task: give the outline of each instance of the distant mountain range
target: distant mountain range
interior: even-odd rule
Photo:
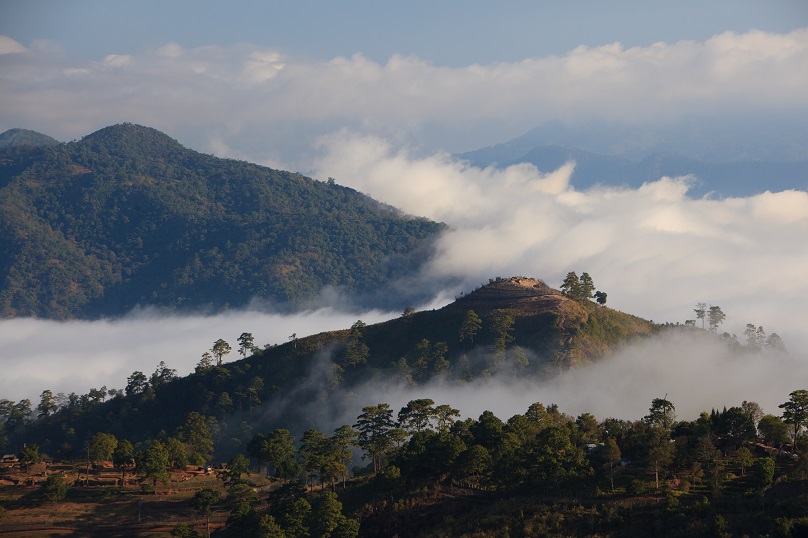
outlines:
[[[299,305],[317,295],[326,285],[342,289],[358,301],[371,296],[375,305],[383,301],[399,306],[408,290],[397,293],[390,283],[416,271],[430,254],[431,244],[444,225],[410,216],[349,188],[240,161],[222,159],[189,150],[158,130],[125,123],[105,128],[74,142],[53,144],[45,135],[17,130],[0,135],[7,147],[0,149],[0,317],[31,316],[60,319],[117,315],[142,304],[171,309],[219,309],[244,305],[256,297],[280,306]]]
[[[577,139],[584,146],[588,138],[581,135],[576,139],[572,133],[562,132],[555,139],[544,129],[532,131],[512,141],[457,155],[462,159],[481,167],[493,166],[502,168],[519,163],[532,163],[542,171],[552,171],[569,161],[576,161],[576,167],[571,181],[574,188],[583,189],[599,184],[618,186],[638,187],[644,182],[657,180],[661,177],[694,176],[695,180],[689,193],[691,197],[701,197],[709,194],[718,197],[748,196],[766,191],[808,190],[808,158],[790,159],[786,156],[801,156],[802,152],[795,149],[792,153],[775,154],[769,150],[763,158],[747,153],[733,153],[727,150],[705,151],[712,159],[684,155],[672,152],[664,144],[647,142],[633,149],[627,140],[621,146],[616,142],[612,150],[622,149],[620,153],[605,153],[584,149],[571,142]],[[571,144],[552,144],[548,140],[569,140]],[[593,144],[589,147],[598,147],[602,150],[610,149],[607,144]],[[616,133],[615,138],[630,136],[625,133]],[[685,146],[674,148],[686,150]]]

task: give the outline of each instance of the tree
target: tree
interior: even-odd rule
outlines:
[[[309,524],[311,511],[311,505],[305,498],[301,497],[291,502],[284,503],[282,513],[279,514],[278,519],[284,530],[286,538],[304,538],[310,536]]]
[[[210,351],[217,362],[217,366],[221,366],[224,355],[226,355],[230,353],[232,349],[230,345],[226,341],[222,339],[217,339],[214,343]]]
[[[754,459],[753,455],[750,450],[746,447],[742,445],[735,453],[733,458],[741,470],[741,476],[745,476],[745,471],[754,464]]]
[[[759,404],[753,401],[748,401],[744,400],[741,405],[741,407],[745,413],[749,416],[755,426],[758,423],[764,415],[763,411]]]
[[[164,361],[160,361],[154,373],[152,374],[150,379],[152,387],[156,389],[169,383],[173,380],[177,378],[177,371],[168,367]]]
[[[211,370],[213,366],[213,357],[210,352],[207,351],[203,353],[199,362],[195,368],[195,372],[199,374],[203,374]]]
[[[275,429],[265,437],[259,433],[251,442],[248,447],[250,454],[273,465],[276,477],[280,478],[295,479],[299,473],[299,467],[297,463],[294,442],[295,438],[285,429]]]
[[[169,457],[169,465],[176,469],[182,469],[186,467],[189,462],[187,449],[186,445],[182,441],[175,437],[170,437],[164,440],[164,445]]]
[[[28,474],[30,466],[38,463],[42,460],[39,451],[39,446],[35,444],[30,445],[26,445],[19,453],[18,458],[21,464],[25,466],[26,474]]]
[[[429,428],[430,420],[435,417],[434,401],[430,399],[419,399],[412,400],[398,412],[398,425],[406,431],[411,434],[418,432],[419,433]]]
[[[514,340],[512,333],[514,329],[515,318],[512,311],[505,309],[500,309],[493,312],[490,320],[491,326],[491,330],[494,336],[494,347],[497,352],[504,354],[507,344]]]
[[[596,302],[602,306],[605,306],[607,301],[607,293],[602,291],[596,291],[594,295]]]
[[[435,408],[434,413],[437,420],[437,429],[441,432],[448,431],[454,422],[453,417],[460,417],[460,411],[446,404],[442,404]]]
[[[249,475],[250,471],[250,464],[249,459],[242,454],[236,454],[227,463],[225,471],[221,474],[221,478],[225,483],[230,485],[242,482],[241,475],[245,474]]]
[[[121,480],[120,487],[122,488],[126,485],[125,472],[126,467],[132,466],[135,462],[134,457],[134,446],[127,440],[119,441],[112,455],[113,465],[121,471]]]
[[[726,316],[723,312],[719,306],[711,306],[707,314],[708,316],[708,322],[710,330],[716,332],[719,325],[725,320]]]
[[[702,322],[702,327],[704,330],[705,326],[706,310],[707,306],[706,303],[697,303],[696,307],[694,310],[697,320],[700,319]]]
[[[779,446],[787,442],[789,437],[788,427],[781,417],[768,414],[760,418],[757,426],[759,434],[768,444],[775,446]]]
[[[666,467],[673,461],[674,451],[674,445],[669,442],[666,432],[660,428],[655,427],[650,430],[647,442],[648,449],[647,458],[648,462],[654,473],[655,479],[655,488],[659,491],[659,477],[660,471]]]
[[[574,479],[580,478],[591,474],[591,468],[582,450],[573,444],[569,434],[569,429],[562,426],[552,426],[541,431],[531,443],[527,446],[521,459],[521,465],[525,469],[530,480],[537,480],[539,484],[547,488],[556,488]]]
[[[716,415],[713,421],[715,426],[715,431],[718,435],[727,437],[735,442],[736,446],[745,440],[751,440],[755,438],[756,432],[755,423],[751,415],[739,407],[734,406]]]
[[[0,401],[0,417],[5,417],[5,427],[10,435],[23,428],[28,422],[31,411],[31,401],[28,399],[23,399],[16,403],[12,401],[4,399]]]
[[[762,491],[763,489],[772,484],[775,472],[775,464],[774,459],[767,457],[756,460],[752,467],[752,477],[753,483],[757,489]]]
[[[154,492],[156,492],[157,484],[161,482],[167,484],[169,480],[170,476],[167,470],[169,459],[168,453],[163,444],[159,441],[154,441],[145,451],[140,454],[136,461],[138,473],[141,475],[141,480],[144,490]]]
[[[113,451],[117,447],[118,441],[113,435],[99,432],[95,434],[86,442],[85,447],[87,457],[86,464],[86,474],[85,483],[89,483],[90,465],[111,459]]]
[[[563,282],[561,287],[561,291],[567,296],[571,298],[576,299],[581,296],[581,287],[579,278],[575,272],[569,272],[566,276]]]
[[[664,398],[654,398],[648,414],[644,419],[649,424],[658,426],[662,428],[669,433],[675,420],[675,408],[673,403]]]
[[[126,395],[130,396],[143,393],[149,387],[148,379],[144,373],[136,370],[134,373],[127,378],[127,384],[125,388]]]
[[[69,485],[61,474],[53,473],[48,476],[44,483],[43,496],[46,500],[53,502],[57,502],[64,499],[69,488]]]
[[[334,457],[337,461],[341,462],[342,468],[343,490],[346,486],[347,473],[347,463],[351,461],[353,457],[351,448],[356,446],[358,438],[358,432],[348,425],[342,425],[335,430],[333,435],[330,439]]]
[[[282,527],[278,524],[273,516],[269,515],[263,515],[258,524],[257,535],[256,533],[257,538],[288,538]]]
[[[744,335],[746,338],[746,345],[751,349],[758,350],[759,348],[757,337],[757,329],[755,325],[747,323],[744,331]]]
[[[337,498],[336,494],[330,491],[326,491],[316,496],[313,500],[309,523],[312,536],[330,536],[330,534],[340,523],[344,517],[342,513],[342,504]]]
[[[47,417],[57,411],[58,407],[53,394],[51,390],[44,390],[41,394],[40,399],[40,403],[37,407],[38,415],[39,418]]]
[[[87,448],[89,461],[93,463],[97,463],[111,460],[114,452],[118,444],[117,438],[111,434],[99,432],[93,435],[88,442]]]
[[[416,311],[414,307],[410,306],[406,306],[403,311],[402,316],[403,317],[408,317],[413,315]]]
[[[764,346],[766,349],[783,353],[787,353],[786,347],[782,339],[778,334],[773,332],[769,336],[766,340]]]
[[[214,445],[212,433],[210,429],[209,422],[215,422],[214,417],[207,418],[203,415],[197,412],[192,412],[187,414],[183,423],[177,430],[177,437],[188,446],[189,458],[189,464],[201,466],[209,461],[213,452]]]
[[[302,461],[303,469],[310,481],[310,486],[313,491],[314,488],[314,479],[321,471],[325,465],[328,454],[328,444],[326,438],[323,433],[315,429],[310,429],[305,431],[301,440],[301,445],[299,451]],[[322,484],[322,476],[320,476]]]
[[[615,439],[611,437],[607,438],[601,453],[601,457],[605,467],[607,467],[609,472],[610,486],[612,491],[614,491],[614,483],[613,478],[614,470],[614,466],[621,463],[622,458],[622,454],[618,445]]]
[[[796,390],[790,393],[789,401],[777,406],[783,410],[783,420],[786,424],[790,424],[793,428],[793,439],[796,444],[800,430],[808,423],[808,390]]]
[[[364,331],[366,324],[358,319],[351,327],[350,333],[346,345],[344,354],[346,366],[355,366],[366,363],[370,353],[368,346],[364,343]]]
[[[382,469],[383,458],[392,448],[394,439],[391,433],[395,426],[392,416],[392,411],[388,403],[381,403],[377,405],[363,407],[354,427],[358,432],[358,444],[372,460],[375,474]]]
[[[219,501],[219,492],[211,488],[206,488],[196,492],[190,502],[192,508],[198,512],[204,514],[206,518],[206,529],[208,537],[210,537],[210,533],[209,522],[212,511],[212,507]]]
[[[578,299],[584,300],[592,298],[595,290],[595,287],[592,279],[588,273],[584,272],[581,276],[579,282],[579,292]]]
[[[254,344],[254,338],[252,333],[243,332],[238,338],[239,347],[238,351],[245,359],[248,353],[253,353],[257,350]]]
[[[171,531],[170,535],[180,538],[199,538],[199,535],[192,525],[185,523],[177,523]]]
[[[481,319],[474,310],[468,310],[466,313],[459,332],[459,341],[462,342],[468,341],[469,345],[472,345],[474,338],[482,327],[482,321]]]

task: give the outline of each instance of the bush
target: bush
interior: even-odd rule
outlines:
[[[68,484],[65,481],[63,476],[59,474],[50,474],[47,478],[44,484],[43,498],[49,501],[56,502],[60,501],[64,499],[69,488]]]
[[[175,526],[171,531],[171,535],[182,538],[197,538],[201,535],[190,525],[186,523],[180,523]]]

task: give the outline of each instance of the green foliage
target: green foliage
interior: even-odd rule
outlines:
[[[667,431],[671,429],[675,420],[675,408],[674,404],[665,398],[654,398],[648,414],[645,418],[646,422],[652,425],[660,427]]]
[[[170,476],[167,470],[169,463],[169,455],[163,444],[159,441],[154,441],[149,447],[136,458],[136,463],[138,472],[141,476],[141,482],[145,491],[156,492],[158,482],[168,484]]]
[[[468,310],[465,315],[459,333],[459,341],[462,343],[467,341],[469,345],[473,345],[474,338],[483,325],[482,321],[478,314],[473,310]]]
[[[69,486],[62,475],[54,473],[49,475],[45,481],[42,495],[44,499],[53,502],[57,502],[64,499],[69,489]]]
[[[88,454],[90,461],[94,463],[111,460],[114,452],[118,444],[117,438],[113,435],[100,432],[93,435],[88,442]]]
[[[25,466],[27,473],[30,467],[30,466],[38,463],[42,460],[39,451],[39,446],[35,444],[25,446],[19,453],[18,458],[21,464]]]
[[[393,448],[395,437],[395,423],[392,418],[392,411],[388,403],[381,403],[377,405],[364,407],[354,426],[358,433],[358,444],[372,460],[375,473],[382,469],[384,456]]]
[[[190,524],[184,523],[178,523],[171,531],[171,536],[175,536],[181,538],[197,538],[200,536],[196,531]]]
[[[789,400],[779,406],[783,411],[783,422],[792,426],[793,430],[793,435],[792,439],[796,442],[802,428],[808,426],[808,390],[801,389],[791,392],[789,396]]]
[[[207,534],[210,536],[210,514],[211,516],[213,506],[219,502],[220,495],[218,491],[211,488],[206,488],[196,492],[190,502],[191,507],[198,512],[205,515],[206,519]]]
[[[775,472],[775,464],[774,459],[766,457],[756,460],[752,467],[751,478],[752,476],[752,482],[757,489],[761,490],[772,484]]]
[[[187,445],[190,453],[188,459],[189,463],[195,465],[203,465],[209,461],[212,455],[214,445],[213,436],[209,426],[210,420],[216,420],[211,417],[207,418],[201,414],[196,412],[192,412],[185,416],[185,420],[178,430],[177,437]]]
[[[287,429],[275,429],[267,436],[258,434],[252,438],[247,447],[249,455],[261,461],[271,463],[275,469],[275,476],[280,478],[295,479],[300,472],[300,468],[297,459],[297,451],[294,445],[294,438]]]
[[[760,418],[757,427],[760,435],[768,444],[775,446],[779,446],[787,442],[789,438],[788,427],[781,417],[768,414]]]
[[[77,142],[47,147],[0,148],[0,159],[7,163],[0,174],[0,317],[31,316],[54,318],[91,317],[123,313],[140,303],[172,308],[212,306],[217,309],[246,304],[253,296],[296,305],[315,296],[324,286],[339,286],[351,292],[375,293],[385,289],[385,283],[415,271],[428,257],[428,246],[444,225],[407,216],[349,188],[243,162],[223,159],[190,151],[159,131],[134,125],[117,125],[98,131]]]

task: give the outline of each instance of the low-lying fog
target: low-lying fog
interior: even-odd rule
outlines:
[[[808,194],[802,191],[768,192],[744,198],[694,200],[687,197],[688,183],[699,178],[664,178],[639,188],[597,187],[583,191],[574,190],[574,163],[547,173],[525,165],[499,170],[474,168],[442,154],[418,159],[382,140],[343,133],[322,140],[322,156],[313,175],[332,178],[415,215],[422,215],[451,225],[423,277],[457,275],[465,283],[447,295],[469,291],[492,276],[526,275],[540,278],[557,288],[568,271],[589,272],[597,288],[608,293],[608,306],[659,322],[682,322],[693,317],[696,302],[720,306],[728,318],[718,331],[735,333],[742,342],[747,322],[779,334],[790,351],[789,357],[729,356],[723,347],[668,336],[629,349],[607,361],[564,374],[559,379],[536,385],[498,380],[483,385],[426,387],[415,392],[370,391],[363,405],[423,395],[458,408],[471,417],[488,407],[503,418],[524,410],[532,401],[554,402],[570,413],[589,411],[601,417],[638,418],[646,412],[652,398],[668,394],[681,418],[691,418],[710,407],[737,405],[743,400],[758,401],[767,412],[778,412],[776,405],[786,400],[790,391],[808,386],[805,358],[808,250]],[[235,349],[228,359],[237,359],[236,338],[243,332],[252,332],[257,345],[285,342],[293,332],[299,336],[349,326],[359,318],[368,324],[400,315],[380,312],[345,313],[330,307],[287,316],[245,310],[218,316],[161,317],[144,310],[115,321],[59,323],[28,319],[0,321],[0,398],[31,398],[35,406],[41,391],[86,393],[92,387],[124,388],[127,376],[137,370],[150,374],[161,360],[184,376],[217,338],[225,338]]]

